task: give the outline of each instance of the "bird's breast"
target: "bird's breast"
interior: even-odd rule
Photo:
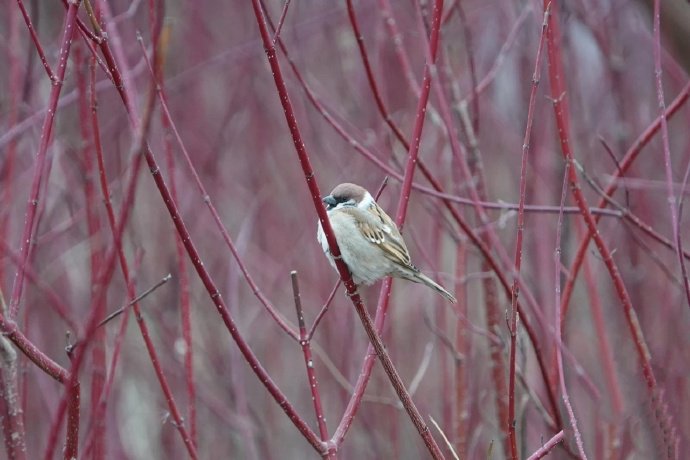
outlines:
[[[343,259],[350,270],[356,283],[372,284],[391,273],[393,267],[389,259],[384,256],[382,251],[377,245],[372,243],[362,235],[353,216],[348,213],[334,211],[336,212],[329,213],[329,219]],[[324,251],[331,261],[332,265],[335,265],[328,250],[328,244],[320,224],[319,225],[319,240]]]

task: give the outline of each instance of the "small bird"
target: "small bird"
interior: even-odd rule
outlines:
[[[370,193],[361,186],[350,183],[342,183],[334,188],[330,194],[322,199],[326,207],[331,225],[343,260],[348,267],[356,284],[370,285],[387,276],[397,277],[418,283],[423,283],[453,303],[457,302],[456,298],[444,288],[422,273],[412,264],[407,247],[395,223],[377,204]],[[331,265],[335,268],[336,265],[320,222],[318,222],[317,238]]]

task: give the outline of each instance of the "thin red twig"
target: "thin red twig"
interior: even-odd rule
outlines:
[[[280,37],[280,33],[286,17],[289,6],[290,6],[291,0],[285,0],[281,14],[277,25],[274,32],[272,42],[274,46],[276,42],[279,37]]]
[[[239,331],[216,285],[204,264],[165,182],[161,175],[157,162],[148,146],[144,144],[143,149],[145,158],[155,182],[178,233],[184,244],[186,252],[226,327],[252,370],[294,424],[312,446],[319,452],[325,451],[325,447],[314,433],[296,411],[259,361]],[[104,41],[99,45],[108,64],[113,70],[113,77],[116,82],[116,87],[128,112],[133,129],[138,130],[140,122],[132,105],[129,93],[121,76],[107,41]],[[108,272],[112,271],[112,264],[109,258],[105,265]],[[124,221],[121,217],[118,225],[122,227]],[[128,189],[127,198],[133,196]],[[130,181],[130,188],[136,181]],[[110,259],[115,260],[111,255]]]
[[[194,374],[191,305],[189,274],[186,265],[186,260],[184,246],[178,234],[176,234],[177,275],[180,292],[180,310],[182,330],[182,336],[185,344],[184,355],[185,380],[187,392],[187,411],[190,429],[190,435],[195,446],[197,446],[196,386]],[[176,137],[179,137],[176,128],[171,122],[167,105],[161,112],[161,123],[165,132],[163,141],[166,161],[169,173],[171,194],[174,200],[178,202],[176,174],[176,165],[173,153],[171,134],[174,130]],[[160,87],[159,93],[161,104],[164,104],[164,81],[162,77],[162,71],[158,70],[158,79]],[[180,144],[185,152],[184,146]]]
[[[307,377],[319,431],[322,441],[327,441],[329,437],[323,408],[311,350],[310,340],[307,333],[303,312],[299,287],[298,277],[296,271],[291,271],[291,278],[294,301],[297,315],[299,331],[299,341],[302,351],[306,367]],[[334,446],[330,445],[328,451],[327,458],[330,460],[336,459]]]
[[[563,156],[568,165],[568,179],[572,195],[576,203],[581,209],[583,218],[608,271],[622,305],[626,320],[634,343],[649,395],[657,413],[665,413],[657,383],[651,363],[651,356],[628,291],[622,279],[618,268],[606,243],[597,228],[597,221],[588,210],[588,204],[580,188],[569,138],[569,114],[565,89],[565,76],[562,71],[562,63],[560,42],[560,28],[558,22],[558,7],[554,3],[549,20],[549,27],[547,31],[547,45],[549,60],[549,73],[554,110],[558,131],[558,136]],[[657,420],[662,426],[666,448],[673,450],[673,443],[665,436],[675,431],[673,427],[665,426],[672,422],[670,418],[661,417]],[[543,9],[547,9],[552,2],[545,0]],[[622,161],[620,170],[624,167]]]
[[[163,86],[157,85],[157,91],[165,119],[169,125],[176,140],[180,148],[186,163],[191,173],[204,202],[209,210],[222,237],[231,252],[247,283],[256,297],[283,331],[294,340],[298,341],[298,333],[295,329],[283,316],[263,293],[258,286],[249,272],[239,253],[237,248],[225,226],[219,213],[213,204],[210,196],[205,187],[178,131],[169,110],[166,97]],[[149,60],[144,53],[146,61],[152,76],[154,76],[154,71]]]
[[[550,439],[541,447],[531,455],[529,456],[527,460],[538,460],[544,457],[557,445],[563,440],[564,436],[564,431],[562,430],[557,433]]]
[[[569,395],[565,381],[562,356],[562,350],[563,346],[560,334],[559,322],[560,316],[561,272],[561,239],[563,223],[562,214],[559,214],[556,230],[556,238],[554,254],[554,263],[555,297],[554,307],[556,315],[554,315],[557,333],[556,338],[556,356],[558,376],[562,399],[569,417],[571,427],[574,434],[579,455],[582,460],[588,460],[583,446],[582,437],[578,428],[577,421],[571,404]],[[567,196],[568,184],[568,175],[571,164],[566,162],[561,195],[561,205],[564,205]],[[547,20],[550,8],[550,4],[545,7],[545,19]]]
[[[107,282],[114,273],[116,259],[120,253],[117,242],[121,241],[121,236],[131,211],[138,174],[141,163],[141,151],[147,149],[146,142],[146,135],[153,110],[153,102],[155,98],[152,92],[149,98],[149,105],[142,123],[133,110],[128,111],[135,130],[135,138],[132,145],[132,155],[135,159],[135,164],[127,185],[120,218],[113,233],[116,243],[104,259],[102,277],[94,297],[96,305],[105,297]],[[93,339],[100,319],[93,308],[87,319],[84,334],[74,354],[70,370],[70,376],[66,385],[68,390],[58,409],[53,427],[53,432],[59,430],[66,399],[74,400],[75,392],[71,389],[76,387],[78,371],[83,362],[87,347]],[[128,109],[131,109],[125,86],[106,40],[101,40],[100,46],[114,79],[118,91],[122,96]],[[178,411],[177,411],[170,391],[166,392],[164,376],[161,380],[162,372],[157,372],[160,381],[169,406],[183,440],[191,457],[196,458],[195,450],[187,434]],[[50,458],[55,447],[55,441],[49,443],[46,449],[46,458]],[[147,334],[143,330],[147,327],[140,321],[143,336]],[[147,346],[148,352],[152,352],[151,347]],[[68,422],[74,418],[68,415]]]
[[[442,14],[443,1],[436,1],[434,5],[431,35],[429,42],[429,54],[432,58],[427,60],[425,67],[421,93],[419,98],[412,138],[415,141],[410,144],[408,155],[408,159],[402,186],[400,198],[396,214],[396,223],[401,229],[405,219],[414,170],[417,162],[417,158],[425,116],[425,110],[431,86],[432,68],[435,69],[434,61],[438,47],[440,26],[440,18]],[[357,410],[370,375],[373,364],[372,347],[370,346],[367,351],[354,391],[339,425],[333,437],[339,445],[342,441],[347,431]],[[391,281],[387,278],[381,289],[374,322],[375,330],[381,332],[390,296]],[[367,322],[368,312],[358,310],[361,320]]]
[[[677,200],[674,192],[673,175],[673,168],[671,157],[668,129],[666,115],[666,106],[663,87],[661,61],[660,0],[654,0],[653,10],[654,60],[656,90],[659,113],[660,127],[663,151],[664,165],[667,187],[667,196],[670,209],[671,224],[673,231],[673,240],[675,244],[675,248],[682,273],[683,284],[688,306],[690,308],[690,283],[688,279],[685,263],[679,242],[680,236],[680,223],[678,215]]]
[[[24,5],[22,0],[17,0],[17,4],[21,12],[30,35],[41,62],[51,82],[56,83],[61,80],[61,77],[55,75],[46,57],[45,52],[29,15]]]
[[[92,287],[91,294],[95,294],[104,254],[104,246],[100,239],[101,225],[98,210],[97,192],[94,183],[97,175],[94,165],[94,157],[91,151],[93,147],[91,133],[90,103],[87,88],[87,80],[88,66],[83,53],[82,42],[74,49],[74,58],[76,70],[77,87],[79,91],[79,124],[82,143],[81,158],[84,170],[84,196],[87,228],[89,237],[90,251],[90,282]],[[96,427],[94,434],[94,459],[100,459],[105,457],[105,418],[97,417],[98,402],[101,398],[106,376],[106,339],[104,330],[98,330],[95,334],[91,351],[91,372],[90,399],[91,419],[95,421]],[[105,316],[107,299],[103,298],[98,304],[93,304],[98,316]],[[91,298],[92,302],[97,299]]]
[[[408,83],[414,94],[418,97],[421,90],[415,76],[404,47],[403,37],[397,25],[389,0],[379,0],[382,17],[388,31],[391,42],[394,44],[396,55],[399,61],[403,73]]]
[[[526,125],[522,148],[519,190],[519,207],[517,221],[517,230],[515,256],[515,273],[511,291],[511,305],[509,326],[510,340],[508,398],[508,432],[511,458],[516,460],[518,455],[516,424],[515,396],[518,317],[517,303],[519,294],[519,276],[521,269],[524,228],[524,207],[526,199],[527,175],[527,165],[537,91],[541,75],[541,60],[546,31],[548,24],[549,7],[547,7],[542,24],[542,28],[536,55],[529,100]]]
[[[662,122],[658,116],[638,137],[633,143],[626,153],[614,172],[611,179],[604,192],[606,196],[611,197],[618,187],[618,178],[622,177],[630,168],[642,150],[653,138],[659,130]],[[562,297],[562,308],[561,329],[564,324],[564,319],[567,314],[570,299],[572,295],[577,277],[585,256],[588,247],[592,237],[592,233],[588,231],[587,236],[581,240],[576,252],[572,263],[567,272],[569,276],[564,287]],[[690,83],[687,83],[668,107],[665,113],[667,120],[673,117],[683,105],[687,102],[690,97]],[[597,207],[602,208],[606,207],[608,203],[607,199],[602,198],[599,202]],[[598,222],[601,216],[597,215],[594,220]]]
[[[326,300],[324,304],[315,318],[307,336],[308,339],[311,340],[316,330],[316,329],[328,310],[333,300],[338,289],[342,283],[342,279],[338,279]]]
[[[16,318],[23,289],[24,279],[24,269],[27,263],[33,237],[34,223],[38,206],[39,194],[45,166],[48,147],[49,146],[59,98],[62,89],[75,27],[74,26],[80,0],[74,0],[69,5],[65,18],[57,66],[57,73],[52,80],[52,85],[41,134],[40,141],[34,165],[34,171],[27,205],[25,213],[25,219],[20,246],[20,255],[22,262],[15,275],[9,306],[9,319]]]

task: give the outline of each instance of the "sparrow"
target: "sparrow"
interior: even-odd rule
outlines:
[[[349,269],[355,284],[371,285],[382,278],[389,276],[424,284],[431,288],[451,302],[456,303],[456,298],[444,288],[422,273],[412,262],[406,245],[395,223],[377,204],[371,194],[361,186],[350,183],[342,183],[334,188],[332,192],[322,199],[343,260]],[[335,261],[331,253],[323,228],[318,222],[317,239],[332,266],[336,268]]]

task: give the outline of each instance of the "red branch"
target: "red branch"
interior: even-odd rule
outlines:
[[[522,152],[520,176],[519,207],[517,219],[517,230],[515,256],[515,273],[511,291],[511,306],[509,326],[510,340],[508,399],[508,428],[510,451],[511,458],[515,460],[518,458],[516,427],[515,396],[518,319],[517,303],[519,294],[519,276],[521,269],[524,222],[524,207],[526,199],[527,171],[527,161],[529,150],[537,90],[541,76],[541,59],[545,35],[548,23],[549,7],[547,7],[542,24],[542,28],[535,61],[528,107],[527,118],[524,138],[522,146]]]
[[[589,211],[587,202],[580,187],[569,139],[569,113],[567,103],[565,77],[562,71],[562,61],[560,43],[560,28],[558,22],[558,6],[554,3],[549,21],[549,27],[547,33],[547,45],[549,60],[549,74],[555,117],[558,129],[558,136],[563,156],[569,166],[568,171],[568,179],[572,195],[581,212],[583,218],[613,282],[617,294],[620,299],[640,364],[648,391],[656,412],[660,414],[665,413],[651,363],[651,356],[629,294],[613,257],[598,229],[596,220]],[[659,422],[663,425],[671,423],[670,418],[659,417]],[[672,427],[662,426],[662,431],[665,435],[674,431]],[[665,437],[664,440],[668,449],[673,450],[673,443]],[[545,0],[543,9],[547,9],[552,2]]]
[[[561,430],[550,439],[541,447],[531,455],[529,456],[527,460],[538,460],[544,457],[557,445],[563,440],[564,436],[563,430]]]
[[[430,182],[433,188],[422,186],[413,182],[412,187],[416,190],[442,199],[445,207],[462,230],[470,239],[487,261],[491,270],[495,272],[508,297],[510,297],[511,290],[508,279],[499,262],[490,249],[492,245],[485,243],[479,235],[451,204],[454,202],[492,208],[492,203],[477,201],[478,197],[471,199],[460,198],[443,192],[440,182],[433,177],[420,158],[419,166],[426,179]],[[403,175],[394,170],[363,146],[359,141],[349,134],[328,110],[324,106],[304,80],[295,63],[290,57],[280,38],[278,42],[297,79],[303,88],[309,100],[317,110],[341,137],[347,141],[352,147],[384,172],[402,182]],[[547,376],[545,364],[537,338],[536,332],[523,313],[523,306],[518,301],[518,309],[523,320],[523,324],[534,349],[538,361],[541,374],[547,388],[547,392],[553,416],[556,420],[559,427],[561,426],[559,413],[557,409],[554,390],[550,385]],[[540,314],[534,298],[530,293],[529,288],[521,281],[520,287],[523,291],[527,300],[537,314]],[[367,380],[373,360],[364,363],[360,377],[362,381]],[[341,432],[345,433],[349,427],[349,420],[345,418],[340,423]],[[359,404],[359,400],[351,400],[350,404],[354,407]],[[548,212],[558,212],[558,207],[548,208]],[[525,209],[537,210],[536,207],[530,207],[526,206]],[[402,139],[404,146],[408,148],[406,141]],[[578,207],[571,210],[579,212]],[[543,207],[539,207],[543,211],[547,210]]]
[[[373,363],[372,348],[375,349],[400,399],[428,449],[434,458],[443,458],[439,448],[411,399],[385,350],[377,331],[381,330],[390,288],[390,280],[385,281],[382,290],[382,301],[377,309],[377,320],[374,326],[352,280],[350,273],[342,259],[324,207],[321,201],[321,196],[296,119],[277,57],[275,46],[272,42],[268,29],[268,25],[259,0],[253,0],[252,4],[265,50],[280,100],[299,160],[317,213],[341,278],[370,339],[371,343],[365,360]],[[427,62],[425,73],[427,84],[425,97],[420,98],[414,132],[417,136],[408,156],[408,164],[395,223],[401,228],[405,217],[421,134],[430,85],[430,68],[434,64]],[[369,369],[365,376],[361,374],[351,400],[355,405],[349,404],[343,419],[349,421],[344,425],[348,428],[367,383],[371,366],[364,366]],[[434,9],[435,29],[432,27],[432,43],[437,46],[443,4],[442,0],[437,0]],[[334,436],[334,443],[339,446],[347,429],[341,430],[342,422]]]
[[[311,392],[314,409],[321,438],[324,442],[328,440],[328,431],[323,410],[319,388],[311,350],[310,340],[307,333],[306,324],[304,318],[297,273],[296,271],[291,271],[291,278],[293,293],[299,328],[299,341],[302,351],[305,363],[309,387]],[[335,460],[335,446],[330,445],[327,457],[330,460]]]
[[[678,203],[674,191],[673,167],[671,159],[667,121],[665,113],[666,109],[662,78],[661,55],[660,10],[660,0],[654,0],[653,13],[654,57],[655,78],[659,115],[667,189],[667,196],[670,209],[671,224],[673,231],[673,240],[675,243],[675,248],[682,272],[683,284],[688,305],[690,308],[690,283],[681,247],[679,227],[680,223],[678,213]]]
[[[9,306],[9,318],[16,318],[23,288],[24,276],[24,269],[28,261],[29,253],[33,236],[33,226],[38,206],[39,195],[44,169],[58,102],[62,88],[75,27],[74,26],[80,0],[70,1],[65,18],[61,44],[58,59],[57,72],[52,79],[52,86],[40,138],[40,142],[36,157],[28,202],[26,207],[24,227],[20,244],[20,254],[22,262],[15,275]]]
[[[563,223],[563,214],[561,213],[558,218],[556,229],[556,240],[554,254],[554,265],[555,297],[554,306],[556,313],[554,316],[558,332],[556,336],[556,350],[557,372],[561,392],[561,396],[566,409],[575,438],[580,459],[587,460],[583,445],[582,438],[577,424],[577,420],[574,413],[565,381],[562,354],[563,343],[558,327],[560,304],[561,282],[561,239]],[[571,164],[566,162],[561,195],[561,205],[564,205],[567,195],[568,175]],[[550,8],[550,4],[546,7],[545,14],[545,19],[548,18],[548,13]]]

